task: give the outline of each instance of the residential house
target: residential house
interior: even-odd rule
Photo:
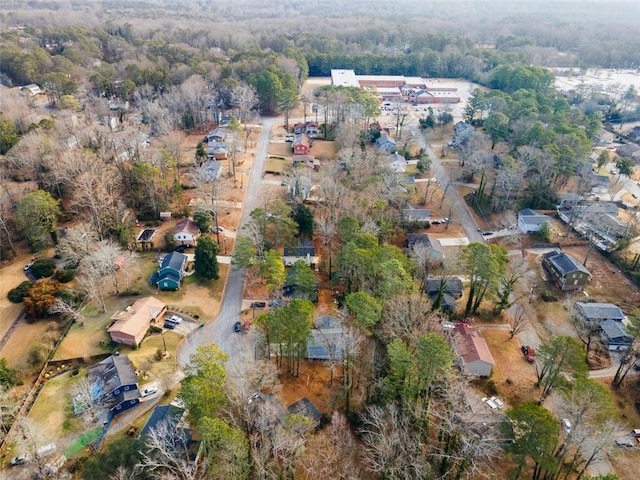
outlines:
[[[612,320],[605,320],[600,325],[602,341],[607,345],[609,350],[617,351],[626,350],[630,347],[634,339],[628,332],[625,323]]]
[[[306,134],[310,139],[316,138],[319,134],[319,128],[318,124],[314,121],[307,121],[306,123],[300,122],[293,125],[293,131],[294,135],[301,134]]]
[[[557,250],[554,250],[543,255],[542,265],[559,288],[563,290],[582,290],[588,283],[590,276],[590,272],[579,262],[571,256]]]
[[[114,342],[131,346],[137,346],[141,343],[149,328],[153,324],[162,324],[163,319],[167,309],[167,305],[154,297],[145,297],[137,300],[123,311],[116,312],[111,318],[112,321],[107,329],[111,337]]]
[[[382,135],[375,140],[375,146],[380,149],[391,153],[395,152],[396,148],[396,141],[392,138],[387,135]]]
[[[293,154],[292,157],[293,166],[295,167],[299,165],[303,165],[306,167],[319,172],[320,166],[320,161],[312,155],[301,155]]]
[[[227,136],[227,131],[221,128],[217,128],[210,131],[207,136],[203,138],[204,143],[209,143],[224,142]]]
[[[436,305],[443,310],[451,312],[457,308],[457,300],[463,295],[463,289],[462,280],[457,277],[446,277],[441,276],[437,277],[426,277],[424,284],[424,290],[429,296],[434,305]]]
[[[160,290],[176,290],[180,288],[181,281],[185,274],[188,257],[182,253],[176,252],[172,252],[165,256],[155,276],[155,283]]]
[[[91,394],[93,403],[102,402],[106,402],[110,409],[111,414],[115,415],[135,406],[139,404],[140,398],[135,370],[127,355],[112,355],[100,362],[87,368],[87,376],[91,384]]]
[[[627,136],[633,140],[638,141],[640,141],[640,126],[635,126],[629,133]]]
[[[610,320],[621,322],[626,318],[622,310],[616,305],[612,303],[601,303],[579,302],[575,302],[575,310],[585,322],[594,325],[598,325],[605,321]]]
[[[303,260],[308,266],[313,267],[317,272],[321,257],[315,255],[315,249],[312,242],[307,240],[303,240],[300,246],[285,246],[282,259],[286,267],[290,267],[299,260]]]
[[[222,167],[221,163],[214,159],[210,159],[202,164],[202,165],[198,170],[198,179],[205,182],[212,182],[220,178],[222,171]]]
[[[453,346],[457,356],[456,363],[463,374],[485,377],[489,377],[495,364],[489,349],[485,341],[475,330],[471,329],[467,323],[461,322],[456,324],[453,330]]]
[[[340,318],[328,315],[324,315],[316,318],[314,323],[314,327],[311,331],[307,343],[307,358],[314,360],[341,360],[345,349],[345,343],[351,343],[353,340],[349,333],[345,332]]]
[[[287,270],[286,280],[284,285],[282,288],[283,296],[307,300],[317,303],[318,301],[318,286],[317,282],[311,289],[304,288],[296,282],[296,280],[292,274],[292,270]]]
[[[441,243],[438,239],[426,234],[412,233],[408,233],[405,244],[408,249],[411,249],[415,247],[424,246],[427,250],[426,254],[436,261],[441,262],[445,259],[445,250]]]
[[[209,159],[222,160],[226,160],[229,155],[229,149],[227,143],[221,143],[215,142],[217,143],[210,143],[207,148],[207,156]]]
[[[531,233],[540,231],[544,223],[551,224],[551,219],[548,215],[538,214],[534,211],[530,209],[524,209],[518,212],[518,229],[524,233]]]
[[[26,92],[30,95],[33,96],[43,93],[40,87],[36,84],[30,84],[25,86],[21,87],[21,91]]]
[[[589,238],[600,250],[609,251],[615,248],[619,242],[628,232],[628,223],[618,217],[619,207],[613,202],[578,200],[563,200],[557,209],[558,217],[566,223],[571,223],[575,231]]]
[[[311,428],[315,430],[319,427],[322,419],[322,415],[312,401],[305,397],[300,400],[296,402],[289,406],[287,410],[291,414],[301,415],[311,420]]]
[[[293,153],[296,155],[308,155],[310,151],[311,145],[311,141],[309,137],[305,132],[301,134],[295,135],[293,143]]]
[[[592,173],[591,176],[591,192],[595,194],[608,194],[610,190],[611,182],[611,177],[607,175],[603,175]]]
[[[402,208],[402,218],[404,222],[416,222],[425,225],[429,223],[431,212],[427,209],[420,209],[409,206],[408,208]]]
[[[627,143],[616,148],[616,153],[621,157],[631,158],[635,161],[640,160],[640,146],[633,143]]]
[[[405,157],[401,155],[397,152],[393,152],[388,159],[388,165],[391,170],[396,173],[403,173],[406,171],[407,161]]]
[[[177,224],[174,231],[173,238],[177,245],[193,246],[197,243],[197,239],[200,235],[200,230],[197,224],[193,220],[189,218],[185,218]]]

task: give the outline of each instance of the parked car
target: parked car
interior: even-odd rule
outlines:
[[[24,465],[27,461],[27,456],[25,455],[20,455],[12,458],[10,462],[12,466]]]
[[[571,431],[572,426],[570,421],[566,418],[563,418],[561,422],[562,424],[563,430],[564,428],[565,433],[569,434]]]
[[[23,271],[27,271],[33,266],[34,262],[30,262],[23,267]]]
[[[179,245],[173,250],[180,253],[184,253],[188,247],[186,246],[188,245]]]
[[[250,304],[250,308],[254,309],[255,308],[265,308],[267,304],[263,301],[259,301],[257,302],[253,302]]]
[[[534,363],[536,359],[535,353],[535,349],[533,347],[527,346],[526,345],[521,347],[521,349],[526,360],[530,363]]]
[[[496,396],[492,396],[490,399],[491,401],[497,405],[498,409],[502,409],[504,407],[504,403],[498,398]]]
[[[141,397],[146,397],[154,394],[157,393],[158,389],[156,386],[151,386],[153,387],[148,387],[142,390],[141,395]]]
[[[621,447],[634,447],[634,443],[629,440],[625,440],[627,439],[619,440],[619,439],[615,441],[616,446]]]
[[[247,403],[249,404],[256,400],[260,398],[260,394],[257,392],[251,395],[251,396],[247,398]]]
[[[632,435],[637,438],[640,438],[640,429],[633,429],[631,432]]]
[[[169,330],[175,329],[175,328],[177,324],[172,322],[166,321],[165,321],[163,326],[164,326],[165,329],[171,329]]]
[[[181,323],[183,319],[180,317],[176,315],[172,315],[167,321],[171,322],[172,323],[179,324]]]
[[[493,234],[493,232],[491,231],[483,231],[482,234],[484,236],[488,236]]]
[[[238,321],[234,323],[233,328],[234,332],[238,333],[239,332],[241,331],[242,327],[242,325],[240,321]]]
[[[215,226],[211,228],[212,233],[221,233],[225,231],[224,227],[222,226],[215,227]]]
[[[493,400],[486,397],[484,397],[483,399],[482,397],[482,402],[486,403],[492,410],[496,410],[499,408],[498,406]]]

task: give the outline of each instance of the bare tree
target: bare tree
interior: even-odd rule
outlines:
[[[309,442],[306,455],[301,459],[300,464],[307,480],[313,480],[317,478],[343,480],[355,480],[363,477],[355,457],[356,443],[346,418],[342,413],[335,411],[332,416],[330,425],[324,430],[315,435]]]
[[[413,345],[419,337],[433,330],[440,320],[440,316],[431,310],[431,302],[426,298],[418,294],[411,294],[395,297],[384,304],[381,321],[380,323],[382,334],[386,341],[390,341],[395,338],[399,338],[411,345]]]
[[[374,405],[368,406],[361,416],[361,425],[359,430],[364,446],[362,454],[362,459],[368,471],[391,480],[408,480],[418,478],[429,478],[430,469],[421,440],[414,430],[414,419],[409,410],[394,404],[384,407]]]
[[[511,339],[515,336],[529,329],[530,329],[531,325],[527,315],[524,309],[521,305],[517,304],[513,309],[511,313],[510,330],[510,334],[509,339]]]
[[[178,422],[162,421],[148,433],[145,444],[146,450],[142,452],[142,461],[135,467],[154,479],[163,480],[206,480],[207,476],[207,464],[204,460],[197,461],[191,460],[190,443],[185,430],[179,426]]]

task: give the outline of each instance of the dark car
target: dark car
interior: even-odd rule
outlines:
[[[165,320],[164,327],[164,328],[168,329],[172,329],[171,330],[175,328],[177,324],[172,322],[166,321]]]
[[[179,245],[173,250],[180,253],[184,253],[188,247],[185,245]]]
[[[489,231],[483,231],[482,234],[484,236],[488,236],[493,234],[493,232]]]
[[[261,302],[253,302],[250,304],[250,308],[254,309],[255,308],[265,308],[267,304],[263,301],[259,301]]]
[[[241,331],[242,326],[240,321],[238,321],[234,323],[233,328],[236,333]]]

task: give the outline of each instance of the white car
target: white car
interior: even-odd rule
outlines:
[[[224,227],[220,226],[216,227],[212,227],[211,229],[212,233],[221,233],[225,231]]]
[[[504,407],[504,403],[498,398],[495,396],[494,396],[490,398],[491,401],[497,405],[498,409],[502,409]]]
[[[568,418],[563,418],[562,421],[562,426],[565,432],[565,433],[569,434],[571,431],[572,426],[571,423]]]
[[[156,386],[151,386],[153,387],[148,387],[142,390],[141,393],[141,397],[143,397],[143,398],[154,394],[157,393],[158,389]]]
[[[182,322],[182,318],[176,315],[172,315],[169,319],[170,322],[175,324],[179,324]]]
[[[483,399],[482,397],[482,402],[486,403],[491,409],[495,411],[496,410],[499,408],[498,406],[493,400],[486,397],[484,397]]]

